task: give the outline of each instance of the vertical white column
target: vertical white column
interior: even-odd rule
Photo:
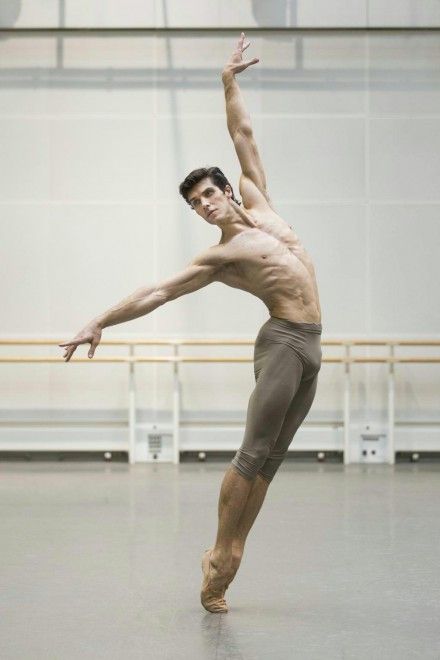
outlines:
[[[180,461],[179,447],[180,443],[180,393],[179,370],[179,363],[176,359],[174,363],[174,374],[173,397],[173,463],[177,465]],[[178,358],[179,352],[179,348],[178,344],[174,344],[174,356]]]
[[[395,464],[394,432],[395,417],[394,400],[395,383],[394,380],[394,362],[390,361],[389,363],[388,378],[388,448],[387,446],[388,454],[388,464]],[[394,358],[394,345],[390,344],[389,347],[390,351],[389,352],[391,358]]]
[[[350,450],[350,377],[350,362],[348,361],[350,357],[350,346],[347,342],[345,345],[345,357],[347,361],[344,366],[345,368],[344,391],[344,464],[348,464],[351,462],[350,457],[351,457]]]
[[[135,384],[134,362],[130,360],[129,365],[129,464],[135,464],[135,451],[136,429],[136,407]],[[130,345],[129,350],[130,358],[134,357],[134,345]]]

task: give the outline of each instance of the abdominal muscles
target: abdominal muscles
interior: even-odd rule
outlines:
[[[270,310],[280,308],[290,308],[294,310],[302,310],[312,305],[316,310],[316,299],[314,281],[315,277],[312,262],[307,263],[305,251],[302,260],[283,244],[272,239],[263,245],[256,243],[253,250],[246,250],[241,254],[237,254],[234,262],[229,267],[225,268],[219,280],[230,286],[247,291],[261,299]]]

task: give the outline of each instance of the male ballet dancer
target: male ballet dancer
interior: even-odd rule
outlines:
[[[184,271],[148,288],[143,287],[91,322],[71,341],[59,345],[65,348],[64,358],[68,362],[79,344],[91,343],[88,357],[92,358],[100,341],[103,328],[145,315],[167,302],[217,281],[246,291],[260,298],[268,308],[269,318],[260,329],[254,345],[254,372],[256,385],[249,399],[244,438],[224,476],[219,496],[217,537],[213,547],[205,551],[202,560],[203,580],[201,592],[201,604],[210,612],[226,612],[225,592],[238,570],[247,536],[262,505],[269,485],[286,454],[293,437],[309,411],[315,395],[321,362],[321,313],[314,268],[311,260],[293,229],[276,213],[267,192],[265,175],[246,108],[235,76],[260,60],[243,61],[242,54],[249,45],[243,32],[222,73],[226,104],[227,124],[242,170],[239,186],[243,204],[237,203],[231,185],[218,167],[193,170],[180,185],[179,191],[191,208],[209,224],[218,226],[221,231],[220,241],[197,256]]]

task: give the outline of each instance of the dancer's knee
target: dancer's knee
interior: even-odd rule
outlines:
[[[270,452],[269,448],[257,448],[253,449],[247,449],[246,451],[239,449],[232,460],[232,465],[244,476],[248,479],[253,480],[256,476],[260,469],[266,462]]]
[[[265,462],[258,472],[264,479],[270,483],[275,475],[281,464],[284,460],[287,454],[287,451],[281,453],[269,455]]]

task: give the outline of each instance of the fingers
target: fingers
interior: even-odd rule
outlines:
[[[78,345],[79,344],[68,343],[70,344],[61,344],[58,346],[66,346],[65,351],[63,358],[66,362],[70,360]],[[89,350],[88,355],[89,359],[93,358],[96,348],[99,343],[100,342],[93,342]]]
[[[67,363],[70,360],[77,347],[78,346],[71,346],[70,348],[66,348],[66,351],[63,357]]]
[[[249,41],[245,44],[244,42],[245,38],[245,34],[246,33],[242,32],[238,43],[239,47],[242,51],[246,50],[249,46],[251,42]]]
[[[65,347],[65,351],[63,357],[68,362],[75,351],[78,345],[78,342],[66,342],[58,345],[61,347]]]
[[[98,347],[99,342],[95,341],[92,341],[91,346],[89,350],[88,356],[90,359],[93,358],[97,345]]]

